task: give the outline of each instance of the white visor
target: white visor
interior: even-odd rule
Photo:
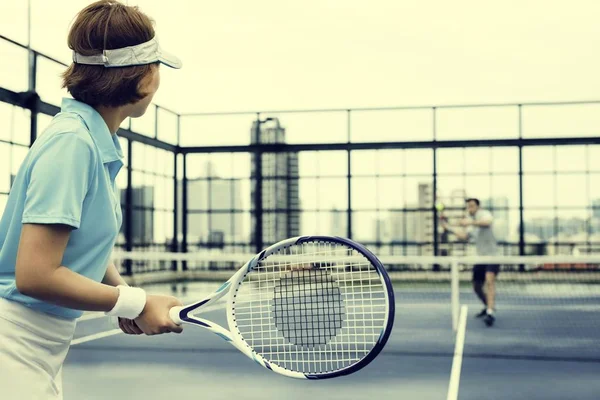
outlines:
[[[105,67],[119,67],[143,65],[159,62],[173,68],[178,69],[182,67],[182,63],[180,59],[173,55],[162,50],[157,40],[153,38],[149,41],[138,45],[117,49],[105,50],[100,54],[88,56],[73,52],[73,62],[78,64],[95,65],[101,65]]]

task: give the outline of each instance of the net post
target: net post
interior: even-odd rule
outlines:
[[[457,332],[460,310],[460,300],[459,296],[460,292],[459,283],[459,268],[458,259],[452,256],[451,261],[451,297],[452,327],[454,332]]]

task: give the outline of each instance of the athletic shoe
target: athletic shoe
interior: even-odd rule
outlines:
[[[476,318],[481,318],[487,315],[487,308],[484,308],[482,311],[475,315]]]
[[[489,327],[490,327],[494,324],[495,320],[495,317],[491,314],[486,314],[485,318],[484,319],[485,324]]]

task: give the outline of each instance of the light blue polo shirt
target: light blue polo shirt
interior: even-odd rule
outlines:
[[[73,227],[61,264],[75,272],[99,282],[103,279],[122,221],[121,211],[115,178],[122,166],[122,153],[117,136],[111,134],[100,114],[85,103],[65,98],[62,103],[61,112],[54,117],[51,123],[34,143],[19,170],[10,192],[6,208],[0,220],[0,297],[21,303],[31,308],[71,320],[81,316],[82,311],[65,308],[22,295],[15,287],[15,266],[22,224],[63,224]]]

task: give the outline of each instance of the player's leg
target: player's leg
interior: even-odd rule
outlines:
[[[486,271],[485,283],[486,287],[487,303],[488,309],[495,310],[495,298],[496,290],[495,286],[496,272]]]
[[[496,278],[499,271],[499,265],[489,265],[486,270],[485,277],[485,281],[487,301],[487,307],[485,321],[488,326],[490,326],[494,323],[495,319],[494,312],[495,308],[496,290]]]
[[[475,316],[479,318],[486,315],[487,303],[487,298],[483,288],[485,282],[486,266],[484,265],[474,265],[473,270],[473,279],[472,277],[473,284],[473,288],[475,293],[484,305],[484,309]]]

